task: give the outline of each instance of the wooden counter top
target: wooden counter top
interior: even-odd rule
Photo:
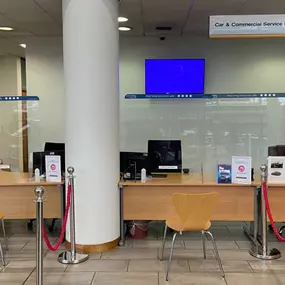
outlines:
[[[202,176],[201,173],[192,173],[188,174],[170,174],[165,178],[152,178],[152,180],[149,180],[144,183],[143,184],[140,180],[136,181],[120,181],[119,185],[128,186],[141,186],[139,187],[146,186],[188,186],[186,185],[193,186],[212,186],[231,187],[236,186],[238,185],[236,184],[217,184],[216,179],[216,175],[214,174],[204,174],[202,180]],[[238,186],[244,186],[248,187],[248,185],[241,185],[239,184]]]
[[[62,183],[54,182],[47,182],[45,181],[35,182],[29,173],[24,173],[10,172],[0,171],[0,187],[15,186],[40,186],[38,185],[44,186],[55,185],[59,185]]]
[[[135,181],[120,181],[118,185],[126,186],[130,186],[134,187],[137,186],[141,187],[146,186],[188,186],[186,185],[200,187],[207,186],[231,187],[246,187],[253,186],[251,187],[260,186],[260,175],[255,175],[255,181],[252,182],[251,185],[245,184],[218,184],[216,181],[216,174],[204,174],[202,179],[201,173],[192,173],[188,174],[170,174],[165,178],[153,178],[143,183],[139,180]],[[283,184],[268,184],[268,186],[273,187],[285,187],[285,183]]]

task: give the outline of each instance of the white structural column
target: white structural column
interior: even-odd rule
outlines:
[[[63,0],[63,43],[66,108],[66,166],[73,166],[75,170],[75,204],[76,226],[76,245],[97,245],[106,243],[116,240],[119,236],[119,193],[117,187],[119,172],[119,84],[118,80],[119,64],[119,39],[117,19],[118,15],[118,0]],[[69,229],[67,229],[67,240],[69,241]]]

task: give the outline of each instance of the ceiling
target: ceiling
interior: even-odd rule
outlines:
[[[124,24],[132,27],[132,31],[123,33],[127,36],[176,36],[207,35],[208,31],[208,18],[210,15],[241,14],[285,14],[285,0],[120,0],[120,15],[126,17],[130,20]],[[61,0],[0,0],[0,26],[10,26],[16,29],[12,32],[8,32],[0,31],[0,54],[11,54],[24,55],[24,50],[17,45],[24,42],[26,37],[49,36],[61,36],[62,32],[62,21]],[[157,31],[156,26],[163,26],[172,27],[172,31]]]

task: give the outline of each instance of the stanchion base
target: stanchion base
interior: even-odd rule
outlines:
[[[75,253],[75,257],[73,259],[70,251],[64,251],[66,252],[62,252],[58,257],[58,261],[63,264],[78,264],[83,262],[87,260],[88,260],[89,256],[88,254]]]
[[[265,255],[263,254],[263,250],[262,246],[258,245],[253,247],[251,248],[253,249],[249,250],[250,255],[251,255],[256,258],[263,260],[272,260],[277,259],[281,257],[281,252],[277,249],[274,248],[274,249],[267,251],[269,252]]]

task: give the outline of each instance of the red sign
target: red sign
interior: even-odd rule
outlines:
[[[244,172],[245,171],[245,167],[243,165],[239,165],[241,166],[238,166],[238,171],[240,172]]]

